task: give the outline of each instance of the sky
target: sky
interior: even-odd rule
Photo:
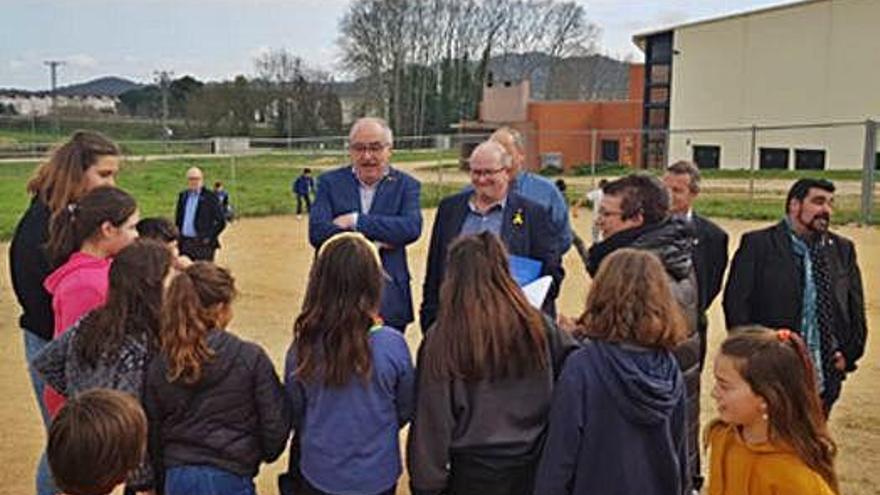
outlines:
[[[284,48],[301,57],[312,66],[326,70],[345,78],[338,65],[338,23],[352,0],[0,0],[0,88],[44,90],[49,88],[49,71],[43,61],[56,60],[65,62],[58,72],[59,85],[73,84],[108,75],[120,76],[139,82],[154,80],[156,70],[169,70],[176,77],[191,75],[201,80],[221,80],[254,73],[253,58],[271,49]],[[638,62],[642,53],[631,43],[632,35],[641,31],[788,2],[782,0],[576,0],[586,8],[587,18],[601,27],[601,52],[620,58],[628,56]]]

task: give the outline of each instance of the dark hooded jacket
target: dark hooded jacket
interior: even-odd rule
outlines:
[[[681,373],[672,354],[667,351],[599,341],[588,341],[568,358],[554,392],[549,419],[549,429],[544,451],[538,470],[535,491],[536,495],[616,493],[671,495],[683,494],[689,478],[687,458],[685,389]]]
[[[698,301],[698,293],[692,256],[694,232],[692,226],[683,218],[673,217],[658,223],[625,230],[617,233],[600,243],[596,244],[590,249],[587,266],[588,272],[594,277],[604,257],[621,248],[645,249],[657,255],[665,267],[673,294],[685,314],[688,327],[687,331],[688,339],[678,346],[673,351],[684,377],[687,392],[688,410],[689,450],[694,476],[698,474],[699,467],[698,448],[699,425],[700,363],[700,337],[697,331]]]
[[[179,380],[172,383],[167,380],[168,362],[163,354],[153,360],[147,373],[144,403],[149,420],[150,452],[152,459],[164,469],[186,465],[208,465],[242,476],[256,476],[260,463],[274,461],[285,449],[291,426],[291,408],[282,385],[268,356],[258,345],[244,341],[226,331],[212,330],[207,337],[207,345],[213,352],[212,359],[203,366],[201,380],[191,385]]]

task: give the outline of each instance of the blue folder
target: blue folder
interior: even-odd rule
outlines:
[[[540,277],[542,266],[542,262],[532,258],[514,255],[510,255],[509,258],[510,271],[512,276],[519,286],[523,286],[529,284]]]

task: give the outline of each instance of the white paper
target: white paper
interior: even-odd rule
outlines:
[[[534,307],[541,310],[552,283],[552,276],[543,276],[528,284],[522,287],[522,289],[529,303]]]

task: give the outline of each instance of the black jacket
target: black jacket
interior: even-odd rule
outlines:
[[[787,328],[800,332],[803,292],[803,264],[794,255],[786,223],[783,221],[773,226],[744,234],[732,262],[723,300],[726,322],[729,329],[744,325],[757,324],[772,328]],[[867,331],[862,283],[853,243],[847,239],[829,232],[824,252],[827,257],[833,289],[834,316],[833,329],[839,350],[846,357],[847,371],[853,371],[864,351]]]
[[[722,287],[723,279],[728,260],[728,234],[713,222],[694,213],[692,222],[695,232],[696,239],[693,254],[693,260],[696,273],[698,293],[698,307],[701,313],[707,310],[719,293]]]
[[[194,225],[198,239],[208,239],[212,241],[212,246],[216,248],[220,246],[218,239],[219,235],[226,228],[226,221],[225,214],[219,199],[212,191],[204,187],[200,191],[198,205],[196,212]],[[188,189],[179,193],[175,214],[175,223],[182,235],[183,229],[183,223]]]
[[[243,476],[256,476],[261,462],[272,462],[284,451],[291,427],[289,400],[269,358],[258,345],[244,341],[225,331],[214,330],[208,334],[207,343],[214,353],[209,363],[203,366],[201,380],[192,386],[179,381],[170,384],[167,379],[167,359],[162,355],[154,359],[147,372],[144,403],[149,420],[151,458],[163,469],[185,465],[209,465]]]
[[[50,211],[44,203],[35,198],[21,219],[15,231],[9,251],[9,264],[13,289],[23,310],[19,322],[20,327],[33,333],[46,340],[52,340],[54,331],[54,321],[51,296],[43,286],[44,279],[52,272],[45,245],[48,240],[48,229],[50,218]]]
[[[554,239],[551,221],[547,212],[542,206],[510,191],[504,209],[500,237],[510,254],[532,258],[542,262],[541,276],[552,275],[553,281],[542,308],[546,314],[555,315],[555,302],[564,274],[558,240]],[[423,286],[423,298],[420,310],[420,325],[424,333],[437,318],[440,288],[445,272],[446,259],[449,246],[459,235],[467,217],[469,200],[473,192],[467,190],[441,200],[436,214],[432,231],[429,249],[426,274]],[[522,221],[514,221],[515,216]]]

